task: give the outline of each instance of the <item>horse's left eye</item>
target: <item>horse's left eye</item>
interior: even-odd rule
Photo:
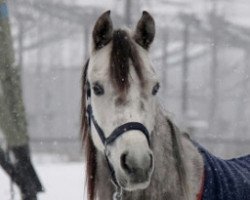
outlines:
[[[160,84],[158,83],[153,87],[152,94],[152,95],[156,95],[159,90],[160,86]]]
[[[93,87],[93,92],[94,90],[95,95],[100,96],[104,94],[104,90],[103,86],[98,83],[95,83]]]

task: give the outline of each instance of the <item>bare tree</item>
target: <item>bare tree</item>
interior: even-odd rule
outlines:
[[[24,200],[35,200],[37,192],[39,192],[43,190],[40,182],[34,169],[30,159],[28,131],[24,104],[22,96],[22,87],[20,73],[20,68],[14,65],[14,53],[12,44],[12,40],[9,22],[7,5],[4,0],[0,0],[0,44],[0,82],[3,94],[0,97],[0,124],[4,134],[6,136],[8,147],[14,154],[17,161],[15,165],[10,163],[6,163],[3,156],[3,151],[1,151],[1,163],[3,167],[20,188]]]

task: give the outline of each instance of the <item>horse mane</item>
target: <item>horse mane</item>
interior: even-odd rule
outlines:
[[[190,191],[189,190],[189,186],[187,180],[187,174],[185,162],[183,156],[182,158],[183,151],[184,153],[183,147],[180,140],[180,136],[175,132],[179,132],[181,131],[176,131],[177,127],[175,127],[173,123],[167,118],[168,125],[169,125],[172,143],[173,156],[176,162],[175,163],[175,167],[177,171],[178,177],[180,182],[180,186],[183,194],[186,200],[189,200]]]
[[[87,84],[87,73],[89,61],[89,58],[84,66],[84,67],[82,75],[82,87],[81,108],[81,126],[82,142],[84,149],[85,158],[86,164],[86,181],[88,197],[89,200],[94,200],[95,195],[95,187],[96,167],[96,150],[93,143],[90,135],[89,130],[88,118],[86,114],[87,112],[87,106],[86,108],[87,102],[87,90],[89,89]]]

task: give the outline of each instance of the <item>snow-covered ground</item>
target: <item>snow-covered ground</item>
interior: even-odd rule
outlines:
[[[82,162],[69,163],[61,161],[62,162],[50,163],[46,163],[35,162],[35,165],[40,178],[45,188],[45,193],[40,193],[37,200],[83,200],[84,192],[84,167]],[[0,170],[0,200],[11,200],[10,180],[1,167]],[[15,195],[14,200],[21,200],[18,189],[15,186],[14,193]]]

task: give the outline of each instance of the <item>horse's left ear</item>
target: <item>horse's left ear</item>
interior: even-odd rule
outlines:
[[[149,49],[150,46],[154,39],[155,33],[155,23],[153,18],[147,11],[143,11],[142,16],[137,25],[135,32],[134,38],[137,43],[145,49]]]
[[[111,18],[110,17],[110,11],[106,11],[108,12],[103,13],[98,19],[94,27],[92,35],[93,38],[94,48],[96,50],[100,49],[109,43],[109,42],[112,38],[113,27]]]

